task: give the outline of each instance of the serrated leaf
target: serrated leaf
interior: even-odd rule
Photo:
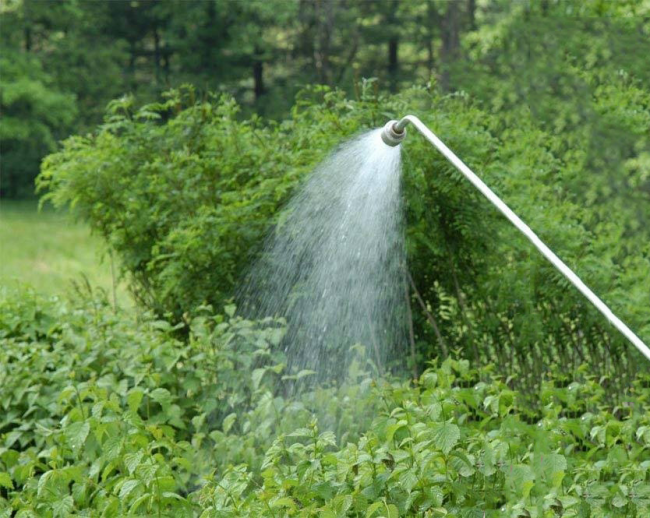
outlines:
[[[446,454],[457,444],[460,438],[460,430],[458,426],[454,424],[445,422],[445,423],[433,425],[432,429],[434,444]]]
[[[425,494],[427,498],[428,503],[433,507],[441,507],[444,499],[444,494],[442,488],[438,486],[431,486],[425,490]]]
[[[121,451],[123,443],[123,439],[120,435],[115,435],[107,439],[103,445],[103,450],[106,460],[112,460],[118,457]]]
[[[90,431],[90,426],[88,422],[75,422],[68,426],[65,430],[65,436],[69,445],[74,449],[78,449],[84,444],[87,437]]]
[[[99,401],[92,406],[91,412],[92,416],[96,418],[97,419],[101,419],[102,413],[105,405],[105,401]]]
[[[262,379],[267,369],[265,368],[258,368],[253,371],[252,376],[253,385],[255,389],[255,390],[259,389],[261,382]]]
[[[267,331],[268,341],[274,346],[278,346],[284,334],[284,329],[280,328],[275,328]]]
[[[154,479],[158,470],[159,466],[155,464],[140,464],[136,469],[138,475],[146,484],[150,484]]]
[[[144,394],[143,390],[138,387],[134,387],[136,388],[131,389],[128,394],[126,398],[129,409],[133,412],[137,411],[141,402],[143,398]]]
[[[55,517],[66,517],[71,514],[74,506],[74,501],[72,496],[68,495],[62,498],[58,498],[52,502],[52,510]]]
[[[366,513],[366,518],[371,518],[378,510],[383,509],[385,505],[383,501],[377,501],[372,504],[367,508]]]
[[[153,496],[149,493],[145,493],[139,497],[134,501],[130,507],[129,511],[133,516],[137,510],[144,502],[152,497]]]
[[[53,469],[42,474],[38,481],[37,490],[37,496],[42,497],[49,482],[50,478],[52,478],[54,474]]]
[[[461,476],[466,477],[472,476],[475,472],[473,463],[468,456],[464,452],[459,450],[455,450],[450,454],[452,457],[450,461],[452,466]]]
[[[337,515],[343,517],[347,516],[347,512],[352,505],[353,499],[351,495],[339,495],[333,499],[332,504],[331,504]]]
[[[133,474],[136,469],[140,463],[141,459],[143,458],[144,452],[139,450],[138,452],[126,454],[123,459],[124,463],[128,470],[129,474]]]
[[[312,433],[311,429],[305,428],[300,428],[298,429],[297,429],[293,432],[287,435],[287,437],[311,437]]]
[[[527,497],[534,484],[535,475],[530,466],[524,465],[511,465],[506,472],[506,484],[518,497]]]
[[[138,480],[126,480],[122,485],[119,492],[119,498],[125,498],[137,487],[142,483]]]
[[[566,458],[562,455],[553,453],[551,454],[545,454],[542,456],[540,456],[540,462],[542,466],[542,470],[547,478],[552,478],[554,475],[565,471],[567,467],[567,463]]]
[[[157,388],[151,392],[150,396],[152,399],[163,407],[163,409],[167,409],[173,400],[171,393],[167,389],[163,388]]]
[[[231,413],[224,419],[222,427],[223,428],[223,432],[227,434],[232,427],[236,419],[237,415],[236,413]]]
[[[0,486],[9,489],[13,489],[13,482],[10,475],[8,473],[4,472],[0,472]]]
[[[410,493],[415,486],[416,486],[418,482],[418,478],[416,474],[413,469],[409,469],[401,473],[399,477],[399,481],[400,485],[404,488],[404,490]]]

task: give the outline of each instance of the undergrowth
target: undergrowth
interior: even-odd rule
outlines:
[[[96,300],[73,303],[23,294],[19,297],[5,292],[0,299],[0,516],[313,516],[447,516],[578,517],[647,516],[650,511],[650,388],[645,380],[637,379],[619,405],[608,404],[605,390],[583,365],[571,381],[548,376],[541,384],[538,406],[532,406],[489,366],[477,370],[460,357],[432,363],[417,381],[377,379],[362,358],[350,365],[348,379],[341,387],[325,386],[293,397],[287,387],[305,373],[287,373],[281,353],[272,352],[284,333],[282,321],[252,322],[239,318],[229,306],[224,315],[213,315],[206,307],[188,323],[174,325],[147,314],[123,314]]]

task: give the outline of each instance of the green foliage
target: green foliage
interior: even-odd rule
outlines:
[[[334,139],[327,133],[333,125],[332,121],[308,128],[305,120],[296,132],[296,124],[266,127],[255,118],[241,123],[236,120],[238,106],[225,96],[213,102],[195,102],[192,89],[171,92],[167,101],[133,110],[129,98],[111,103],[107,122],[96,136],[72,138],[66,142],[62,151],[49,157],[43,167],[40,184],[52,190],[51,199],[58,204],[69,203],[107,239],[111,247],[120,252],[123,265],[133,277],[137,298],[160,313],[171,311],[177,316],[205,302],[221,305],[232,295],[234,284],[256,245],[261,242],[278,207],[285,200],[302,174],[322,156]],[[161,125],[158,119],[169,119]]]
[[[499,0],[464,1],[330,0],[222,2],[214,0],[180,3],[173,0],[106,2],[7,0],[0,7],[0,44],[4,56],[38,62],[49,78],[47,89],[75,99],[76,115],[73,122],[62,120],[53,127],[57,138],[72,133],[82,133],[99,122],[108,101],[121,95],[136,94],[142,103],[152,102],[163,90],[191,82],[202,92],[226,92],[236,98],[246,112],[281,119],[289,114],[297,93],[308,84],[335,86],[352,93],[362,77],[377,77],[382,91],[396,91],[416,85],[438,84],[445,92],[466,91],[498,109],[510,111],[509,122],[516,124],[519,110],[527,104],[540,119],[550,123],[547,130],[566,132],[589,120],[589,91],[580,75],[596,72],[602,76],[631,75],[646,85],[648,77],[644,51],[649,31],[647,20],[650,5],[647,0],[601,0],[518,2]],[[31,192],[39,161],[51,148],[40,148],[22,150],[23,160],[9,163],[15,189],[5,191],[5,196]],[[24,69],[22,73],[33,76],[36,71]]]
[[[146,314],[131,316],[116,313],[100,301],[71,304],[4,293],[0,303],[0,513],[19,516],[120,515],[203,516],[483,516],[643,516],[649,511],[650,425],[648,382],[639,380],[621,406],[607,407],[601,386],[582,370],[568,386],[549,377],[538,395],[542,406],[532,414],[519,395],[489,369],[473,370],[465,359],[434,362],[417,383],[372,381],[359,365],[352,364],[349,381],[341,387],[320,388],[300,396],[282,396],[283,359],[271,352],[282,332],[281,322],[249,322],[236,317],[204,314],[193,319],[188,342],[177,340],[177,327]]]
[[[107,39],[102,28],[106,26],[105,6],[100,2],[81,3],[69,1],[52,3],[29,0],[14,0],[0,5],[0,47],[2,54],[0,61],[0,106],[3,116],[0,126],[0,145],[2,149],[2,196],[13,198],[33,197],[34,191],[34,179],[38,172],[41,159],[55,149],[58,141],[74,132],[80,132],[99,121],[108,101],[123,91],[119,61],[124,58],[121,43]]]
[[[564,280],[424,140],[410,136],[403,146],[403,181],[416,367],[428,367],[416,381],[375,380],[360,359],[350,364],[347,382],[295,394],[294,383],[311,372],[288,373],[280,346],[285,323],[270,319],[255,323],[239,317],[229,303],[284,204],[312,168],[340,141],[409,112],[417,114],[493,188],[647,343],[650,339],[650,212],[650,99],[647,86],[648,1],[425,2],[300,2],[287,9],[282,2],[96,2],[11,0],[0,5],[2,196],[29,193],[37,165],[63,135],[78,132],[44,162],[39,184],[58,206],[70,205],[115,251],[142,308],[125,313],[101,300],[44,300],[25,288],[18,294],[0,293],[0,516],[385,516],[638,517],[650,515],[650,380],[640,371],[641,359]],[[312,82],[348,86],[353,98],[329,87],[308,87],[292,102],[295,91]],[[108,100],[129,91],[136,92],[109,103],[104,124],[91,134],[82,134],[99,119]],[[388,97],[379,91],[416,83],[428,85]],[[198,86],[177,88],[152,103],[163,89],[189,80]],[[250,115],[252,111],[286,119],[275,123]],[[380,81],[357,81],[359,75],[379,77]]]
[[[572,2],[545,2],[537,4],[518,4],[497,24],[487,24],[466,39],[468,56],[478,65],[457,71],[454,83],[468,92],[491,115],[486,121],[491,133],[498,138],[495,148],[496,159],[484,175],[490,185],[495,185],[529,225],[647,342],[650,337],[650,320],[647,281],[650,277],[648,206],[650,187],[647,161],[650,151],[650,97],[647,89],[648,71],[643,54],[635,51],[648,39],[647,2],[581,2],[578,10]],[[513,302],[504,313],[495,304],[491,327],[501,327],[499,343],[491,345],[493,357],[505,357],[512,342],[525,340],[528,361],[538,361],[551,348],[559,347],[557,362],[566,364],[590,357],[595,364],[608,356],[619,356],[626,349],[621,342],[604,337],[599,315],[561,294],[568,286],[540,257],[522,261],[521,252],[511,248],[512,232],[500,233],[497,239],[508,244],[498,276],[497,301],[505,290]],[[482,278],[477,296],[480,305],[495,298],[494,279]],[[634,369],[634,360],[626,367],[617,366],[617,379]]]
[[[585,161],[583,152],[565,153],[562,136],[552,135],[537,127],[533,115],[522,112],[517,127],[504,126],[502,115],[485,111],[467,97],[412,89],[390,98],[372,93],[373,82],[366,82],[357,100],[346,99],[341,92],[318,88],[304,92],[288,122],[264,125],[260,119],[237,120],[237,105],[227,96],[211,101],[194,101],[192,90],[170,91],[165,102],[133,109],[129,98],[112,103],[107,122],[94,136],[69,138],[62,151],[47,158],[39,181],[57,205],[69,204],[107,239],[132,277],[137,298],[160,315],[171,313],[176,319],[206,302],[220,308],[229,299],[275,221],[282,206],[307,173],[340,141],[402,113],[417,113],[529,223],[608,304],[646,338],[650,330],[650,305],[644,285],[650,274],[645,228],[628,234],[628,220],[603,219],[621,205],[618,196],[603,202],[600,218],[573,197],[561,193],[577,187]],[[622,391],[625,376],[635,374],[636,356],[617,335],[611,335],[603,320],[529,244],[424,140],[416,137],[404,142],[404,198],[407,211],[408,260],[413,279],[412,300],[420,359],[448,353],[452,343],[478,362],[498,360],[504,371],[517,376],[520,386],[537,385],[545,369],[571,370],[584,361],[606,377],[610,360],[616,369],[613,380]],[[644,168],[627,168],[631,182],[644,180]],[[636,129],[648,122],[639,115]],[[644,160],[642,146],[636,160]]]
[[[0,61],[0,109],[2,116],[0,123],[0,141],[2,149],[2,181],[0,187],[3,195],[13,197],[33,194],[33,181],[38,171],[41,158],[56,149],[57,140],[65,136],[76,114],[76,108],[74,96],[56,89],[51,78],[43,69],[39,61],[33,57],[20,52],[3,52]]]

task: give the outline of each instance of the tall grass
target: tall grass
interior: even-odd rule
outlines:
[[[115,269],[115,279],[112,271],[111,258],[99,237],[91,235],[87,226],[74,220],[68,215],[46,206],[39,210],[36,201],[2,201],[0,203],[0,286],[14,286],[19,283],[30,285],[38,291],[47,294],[60,294],[74,289],[75,285],[105,290],[112,301],[114,296],[119,303],[127,303],[129,299],[124,287],[124,283],[120,283]]]

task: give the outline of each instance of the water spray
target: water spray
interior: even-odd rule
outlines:
[[[612,324],[650,361],[650,349],[624,322],[620,320],[600,298],[512,211],[468,166],[464,163],[425,125],[416,117],[409,114],[398,121],[392,120],[385,125],[381,133],[382,141],[389,146],[394,147],[402,143],[406,135],[406,126],[411,124],[458,170],[540,251],[560,273],[572,283],[605,317]]]

